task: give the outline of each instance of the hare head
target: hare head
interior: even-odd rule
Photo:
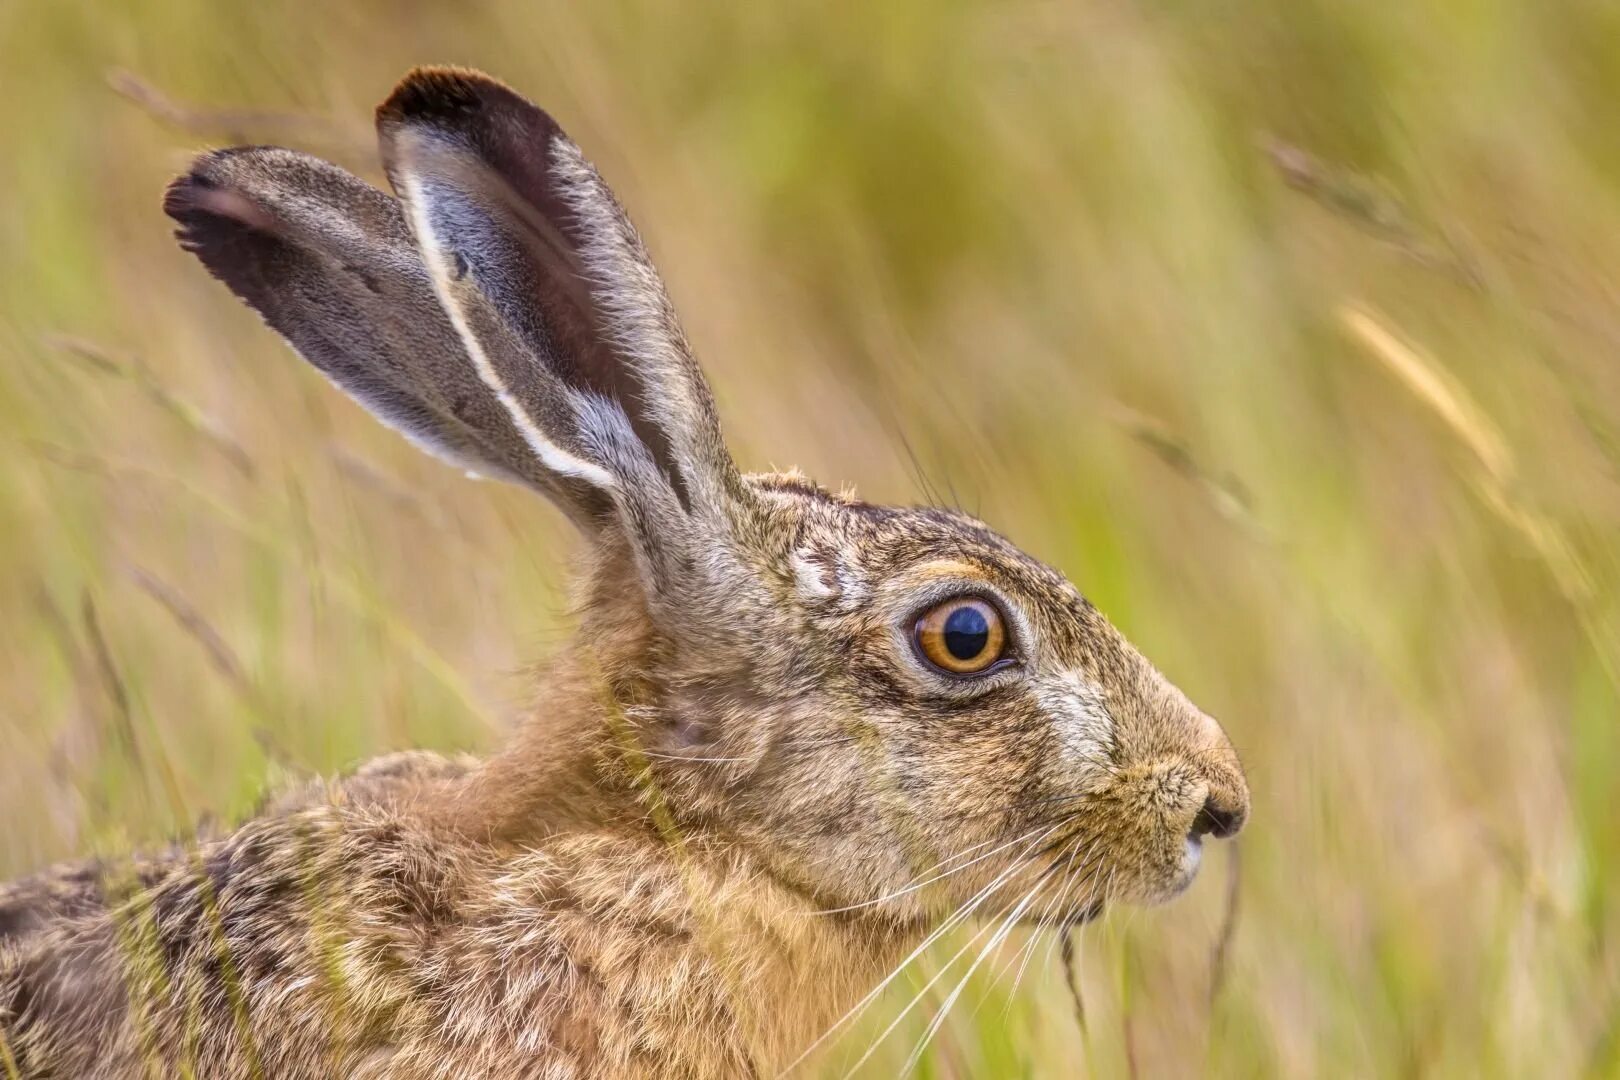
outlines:
[[[745,475],[727,452],[713,399],[641,241],[596,170],[548,115],[499,83],[473,72],[430,68],[412,73],[377,111],[389,196],[325,162],[280,149],[250,148],[207,154],[171,188],[167,203],[184,245],[333,382],[422,447],[471,471],[524,484],[552,499],[584,532],[594,552],[579,639],[604,687],[595,713],[605,757],[632,770],[678,825],[719,833],[818,904],[915,924],[1005,890],[1022,898],[1024,917],[1079,922],[1109,899],[1154,903],[1178,893],[1196,873],[1202,836],[1237,832],[1249,802],[1239,761],[1220,727],[1167,682],[1065,579],[973,519],[950,510],[875,506],[825,491],[796,475]],[[598,766],[601,784],[612,786],[615,766]]]

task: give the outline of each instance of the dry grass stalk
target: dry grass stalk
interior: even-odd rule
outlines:
[[[1470,453],[1478,466],[1471,480],[1475,491],[1487,508],[1523,538],[1536,553],[1568,601],[1584,611],[1593,601],[1592,577],[1557,523],[1524,501],[1515,491],[1517,463],[1500,429],[1438,360],[1404,341],[1366,309],[1348,303],[1339,309],[1339,319],[1351,336],[1458,440]]]
[[[249,700],[256,698],[256,692],[237,657],[223,637],[177,589],[138,565],[130,564],[127,572],[140,590],[153,599],[171,615],[177,624],[202,646],[216,671],[239,693]]]
[[[221,424],[162,383],[148,365],[137,357],[122,358],[100,345],[83,338],[67,335],[51,335],[46,338],[46,345],[65,351],[79,359],[91,370],[103,376],[130,380],[150,400],[192,432],[203,438],[242,475],[249,480],[255,479],[256,469],[250,454]]]
[[[159,120],[190,134],[207,136],[228,143],[279,143],[317,148],[352,158],[367,158],[373,153],[370,133],[342,125],[327,117],[304,112],[256,109],[202,108],[179,103],[143,77],[124,69],[113,69],[106,74],[107,85],[115,92]]]
[[[86,590],[82,599],[82,620],[96,666],[108,696],[113,705],[118,732],[132,761],[143,776],[155,770],[162,785],[174,823],[183,827],[195,820],[183,797],[177,776],[160,745],[155,745],[151,754],[144,752],[135,728],[133,699],[114,661],[91,594]]]
[[[1241,846],[1234,842],[1230,846],[1227,858],[1228,868],[1222,921],[1211,955],[1209,1002],[1212,1011],[1228,979],[1231,948],[1236,936],[1240,914],[1241,878]]]
[[[1419,265],[1444,273],[1475,291],[1482,291],[1486,285],[1480,269],[1449,242],[1430,241],[1399,201],[1379,186],[1348,171],[1328,165],[1296,145],[1269,136],[1261,139],[1266,156],[1285,183],[1334,213],[1349,220],[1385,242]]]

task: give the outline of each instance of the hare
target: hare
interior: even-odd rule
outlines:
[[[543,675],[541,703],[502,750],[483,762],[407,753],[277,802],[228,835],[143,861],[111,883],[94,867],[65,867],[0,893],[0,1058],[19,1076],[766,1077],[793,1068],[944,927],[979,919],[991,947],[1017,925],[1070,928],[1114,902],[1155,903],[1178,894],[1196,874],[1203,837],[1235,834],[1249,813],[1245,776],[1224,731],[1160,675],[1066,580],[972,518],[945,509],[881,507],[825,491],[797,474],[744,475],[727,452],[713,399],[640,239],[597,172],[546,113],[484,74],[436,67],[411,72],[376,113],[391,196],[322,161],[283,149],[248,147],[203,154],[166,194],[180,243],[335,384],[423,448],[468,470],[535,488],[572,518],[589,544],[577,636]]]

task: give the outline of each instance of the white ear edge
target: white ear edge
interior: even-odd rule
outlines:
[[[514,425],[541,464],[557,474],[582,480],[602,490],[611,491],[617,488],[617,482],[607,470],[568,452],[545,436],[522,403],[513,395],[488,357],[455,300],[449,284],[451,271],[443,247],[433,230],[430,216],[426,210],[420,179],[414,172],[407,172],[403,178],[406,198],[404,202],[437,298],[462,342],[481,381],[487,386],[510,416]]]

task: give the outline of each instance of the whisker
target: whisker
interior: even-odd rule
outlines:
[[[1077,845],[1071,849],[1059,887],[1046,904],[1037,920],[1035,932],[1031,934],[1028,945],[1021,951],[1022,958],[1014,978],[1011,994],[1016,995],[1029,962],[1038,946],[1041,934],[1045,929],[1048,918],[1063,910],[1072,889],[1076,884],[1083,884],[1083,880],[1077,882],[1073,869],[1074,861],[1081,851],[1081,846]],[[1086,858],[1081,861],[1081,873],[1085,871],[1090,859],[1090,853],[1095,844],[1095,839],[1086,847]],[[1011,996],[1007,1005],[1011,1007]]]
[[[1012,930],[1021,914],[1034,899],[1043,883],[1055,868],[1049,866],[1038,878],[1024,898],[1001,923],[998,930],[980,952],[951,993],[944,1002],[901,1070],[901,1076],[908,1075],[914,1070],[927,1046],[938,1032],[950,1010],[975,972],[992,950],[1000,944]]]
[[[1095,876],[1101,864],[1093,857],[1102,854],[1096,851],[1098,840],[1094,838],[1084,846],[1084,855],[1077,869],[1073,865],[1075,856],[1080,853],[1082,846],[1078,845],[1072,850],[1068,862],[1064,864],[1063,880],[1037,922],[1036,929],[1029,941],[1020,951],[1021,959],[1010,994],[1016,995],[1028,965],[1039,945],[1039,934],[1050,930],[1051,943],[1042,964],[1050,965],[1052,949],[1072,924],[1061,919],[1061,913],[1068,907],[1071,895],[1078,889],[1083,889]],[[1013,1001],[1010,995],[1006,1008],[1010,1010]]]
[[[1100,865],[1092,865],[1089,870],[1084,869],[1091,859],[1092,851],[1096,849],[1100,839],[1095,837],[1087,847],[1087,856],[1082,862],[1082,870],[1086,875],[1076,883],[1082,887],[1095,877]],[[1052,942],[1049,946],[1047,955],[1042,963],[1050,964],[1053,949],[1057,946],[1059,938],[1066,937],[1072,926],[1058,928],[1058,932],[1054,934]],[[1098,852],[1099,861],[1102,853]]]
[[[955,964],[967,952],[987,933],[998,924],[991,920],[982,927],[956,952],[940,968],[918,991],[907,1005],[897,1014],[886,1028],[879,1034],[845,1075],[845,1080],[854,1075],[888,1037],[923,999],[929,991]]]
[[[1035,918],[1034,926],[1028,940],[993,974],[993,980],[1000,981],[1014,964],[1018,965],[1012,993],[1016,991],[1017,985],[1034,943],[1039,940],[1039,935],[1044,927],[1048,918],[1062,897],[1061,889],[1050,890],[1046,901],[1041,907]],[[1067,866],[1071,864],[1079,849],[1077,845],[1070,850],[1069,859],[1053,865],[1064,865],[1064,879],[1067,880]],[[1005,1008],[1010,1010],[1012,1002],[1010,997]]]
[[[1023,857],[1029,849],[1040,843],[1059,827],[1054,825],[1033,839],[1017,859],[988,884],[948,917],[881,981],[784,1068],[783,1075],[789,1073],[805,1060],[835,1032],[861,1013],[912,963],[943,935],[970,916],[1005,880],[1024,868]]]
[[[640,756],[650,759],[686,763],[701,763],[726,764],[750,762],[756,759],[745,757],[710,757],[663,753],[644,749],[640,751]]]
[[[914,883],[883,896],[842,907],[815,911],[810,913],[818,915],[835,914],[872,906],[908,894],[933,883],[943,880],[984,860],[1028,837],[1030,833],[1025,834],[1005,842],[990,850],[955,868]],[[960,854],[952,858],[961,858]]]

